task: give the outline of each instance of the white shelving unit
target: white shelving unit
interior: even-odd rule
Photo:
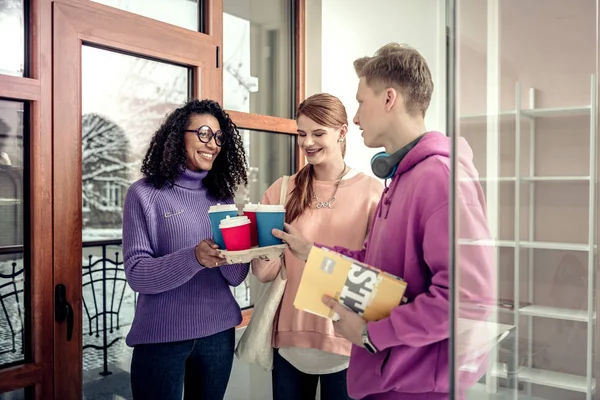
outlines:
[[[528,365],[519,367],[517,373],[517,381],[538,385],[585,393],[587,400],[592,400],[596,389],[596,383],[593,376],[594,330],[596,315],[594,303],[596,238],[595,233],[596,210],[597,126],[596,116],[597,104],[597,85],[596,76],[592,75],[590,81],[590,104],[557,108],[535,108],[535,89],[529,89],[529,108],[524,109],[521,104],[521,88],[518,82],[515,89],[516,109],[499,113],[498,121],[515,120],[515,177],[488,177],[479,179],[480,182],[514,185],[514,240],[470,241],[458,242],[462,245],[488,245],[500,248],[514,248],[514,310],[498,310],[513,313],[516,337],[519,338],[521,316],[526,316],[528,321]],[[520,267],[521,260],[520,253],[521,249],[544,250],[558,250],[587,253],[587,310],[578,310],[538,305],[534,305],[534,252],[529,250],[528,290],[527,306],[520,307]],[[540,182],[571,183],[579,183],[588,185],[589,192],[588,229],[588,243],[565,243],[536,241],[534,237],[535,227],[535,185]],[[541,118],[566,117],[585,117],[589,117],[589,174],[585,176],[535,176],[535,144],[536,120]],[[543,318],[574,321],[587,324],[586,363],[586,375],[582,376],[532,368],[533,318]],[[529,165],[527,171],[532,176],[521,176],[521,132],[523,119],[529,120]],[[521,238],[520,222],[521,190],[527,190],[529,203],[528,234],[526,238]],[[507,365],[503,363],[495,363],[489,372],[495,377],[507,378]],[[466,115],[460,118],[461,122],[484,122],[489,121],[488,115]],[[515,350],[517,359],[519,358],[518,340]],[[529,396],[531,396],[531,385],[528,385]]]

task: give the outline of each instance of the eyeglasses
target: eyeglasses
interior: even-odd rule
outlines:
[[[196,134],[201,143],[209,143],[214,136],[215,144],[220,147],[224,144],[225,138],[224,133],[220,130],[214,132],[208,125],[204,125],[195,130],[185,130],[185,132],[192,132]]]

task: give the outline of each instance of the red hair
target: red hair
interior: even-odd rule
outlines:
[[[341,128],[344,124],[348,125],[348,119],[346,110],[343,104],[337,97],[326,93],[320,93],[309,97],[302,102],[299,106],[296,115],[296,119],[303,115],[322,126],[337,129]],[[290,223],[302,215],[303,212],[310,207],[313,197],[314,170],[312,164],[306,164],[297,174],[295,180],[295,188],[289,195],[286,207],[286,222]],[[342,157],[344,157],[346,152],[346,145],[343,141],[341,144]]]

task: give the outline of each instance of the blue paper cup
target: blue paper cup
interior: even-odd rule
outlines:
[[[225,245],[223,237],[221,231],[219,227],[220,222],[228,216],[230,217],[234,217],[238,216],[238,210],[235,204],[226,204],[224,205],[219,204],[210,207],[208,213],[210,219],[213,237],[214,242],[218,245],[220,249],[225,249]]]
[[[277,238],[272,235],[272,229],[276,229],[283,230],[285,217],[285,209],[283,205],[259,205],[256,211],[258,242],[259,247],[273,246],[283,244],[282,240]]]

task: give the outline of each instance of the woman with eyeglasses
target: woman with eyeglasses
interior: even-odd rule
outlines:
[[[229,287],[240,285],[246,278],[250,267],[246,264],[227,265],[212,238],[212,231],[208,213],[209,207],[218,204],[231,204],[238,186],[247,183],[246,160],[240,135],[234,123],[216,102],[209,100],[192,100],[170,114],[152,138],[141,169],[144,178],[132,184],[127,193],[124,207],[123,236],[124,265],[128,284],[139,294],[133,324],[125,342],[134,348],[131,366],[131,384],[134,399],[181,400],[183,392],[186,399],[223,399],[232,368],[234,349],[235,328],[242,320],[240,308]]]

